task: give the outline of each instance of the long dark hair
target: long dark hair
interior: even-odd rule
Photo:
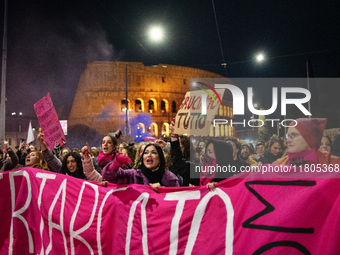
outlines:
[[[279,143],[279,144],[281,147],[281,151],[285,150],[284,149],[283,142],[281,138],[276,135],[273,135],[267,143],[267,151],[271,153],[271,148],[275,143]],[[278,154],[279,159],[282,155],[282,152]]]
[[[149,181],[150,183],[154,183],[158,182],[162,184],[161,181],[165,171],[165,158],[163,152],[163,151],[159,145],[155,144],[148,144],[144,149],[142,155],[140,159],[140,168],[142,172]],[[153,172],[145,166],[143,161],[143,157],[147,148],[151,146],[153,146],[156,148],[159,158],[159,166],[158,170]]]
[[[190,160],[190,154],[192,145],[191,144],[190,138],[186,136],[182,135],[180,137],[180,143],[184,148],[183,155],[184,157],[187,161]]]
[[[82,163],[80,154],[76,152],[69,152],[71,153],[66,154],[62,162],[62,166],[61,171],[64,175],[65,174],[78,178],[82,179],[86,179],[86,177],[83,171]],[[77,168],[75,172],[70,172],[67,167],[67,160],[69,156],[72,156],[75,160],[77,164]]]
[[[223,141],[223,140],[210,139],[206,144],[206,148],[205,149],[207,153],[207,147],[211,142],[214,146],[214,151],[216,158],[216,164],[223,168],[224,167],[222,166],[227,167],[233,163],[233,148],[231,144],[231,143]],[[219,172],[217,171],[213,179],[213,181],[217,182],[232,176],[234,174],[230,172]]]

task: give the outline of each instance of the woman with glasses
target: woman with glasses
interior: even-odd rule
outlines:
[[[319,151],[318,149],[320,146],[323,133],[325,127],[328,119],[322,118],[302,118],[296,120],[292,122],[288,128],[287,139],[287,151],[288,155],[273,162],[273,164],[280,165],[284,165],[309,166],[313,165],[314,168],[319,166],[324,167],[320,170],[328,170],[324,168],[330,165],[340,167],[340,157],[335,157],[328,153]]]

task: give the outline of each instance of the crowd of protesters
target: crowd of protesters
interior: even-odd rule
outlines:
[[[216,183],[237,174],[242,167],[251,166],[259,167],[263,164],[283,165],[340,164],[340,135],[335,136],[333,140],[323,134],[327,119],[297,119],[297,125],[291,124],[285,137],[272,136],[268,141],[258,141],[255,146],[235,137],[219,138],[210,138],[198,140],[175,134],[174,123],[170,124],[170,138],[163,140],[150,137],[139,144],[122,142],[118,143],[117,139],[122,132],[117,131],[113,136],[107,135],[102,138],[100,149],[96,147],[90,147],[88,143],[82,149],[61,147],[57,144],[52,151],[46,146],[43,133],[39,133],[37,137],[40,149],[22,142],[15,153],[9,146],[7,141],[1,151],[0,168],[1,172],[22,167],[29,167],[51,171],[91,181],[100,182],[102,186],[106,186],[110,183],[121,184],[137,184],[150,185],[156,192],[159,187],[195,186],[204,185],[211,189],[215,188]],[[217,166],[228,166],[238,171],[220,172],[210,170]],[[201,170],[198,176],[192,175],[197,166]]]

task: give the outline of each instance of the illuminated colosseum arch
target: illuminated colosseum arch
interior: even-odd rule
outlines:
[[[125,98],[121,100],[121,112],[125,111],[123,112],[125,112],[126,108],[126,99]],[[131,106],[129,98],[127,101],[128,103],[128,109],[131,109]]]
[[[144,112],[145,108],[143,107],[145,106],[144,101],[142,98],[137,98],[135,101],[135,112]]]
[[[158,137],[158,126],[157,124],[153,122],[153,123],[150,124],[149,132],[150,132],[152,136]]]
[[[164,136],[164,135],[168,137],[169,135],[169,123],[164,122],[162,125],[162,136]]]
[[[148,111],[151,113],[157,112],[157,100],[153,98],[150,98],[148,104]]]
[[[220,126],[221,125],[217,124],[215,126],[215,135],[213,136],[217,137],[220,137]]]
[[[225,136],[225,125],[220,125],[220,136],[223,137]]]
[[[219,116],[223,116],[223,105],[220,105],[218,110],[218,114]]]
[[[161,112],[164,113],[168,113],[169,111],[169,103],[167,99],[163,99],[161,102]]]

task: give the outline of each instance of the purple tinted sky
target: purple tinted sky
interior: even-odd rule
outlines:
[[[162,63],[195,67],[220,73],[232,77],[302,77],[306,76],[305,61],[310,57],[315,77],[332,77],[339,76],[340,42],[338,14],[340,10],[338,1],[268,1],[226,1],[218,0],[214,1],[225,60],[228,64],[226,70],[221,67],[222,58],[211,1],[194,1],[190,0],[161,1],[69,0],[9,0],[8,17],[7,108],[7,112],[19,111],[34,116],[33,104],[49,92],[62,120],[68,116],[81,72],[85,70],[87,61],[111,60],[140,61],[147,65]],[[163,25],[167,32],[167,36],[164,42],[158,45],[150,43],[145,33],[149,26],[157,23]],[[265,64],[257,65],[252,61],[253,55],[262,49],[270,58]],[[1,34],[4,20],[1,16]]]

